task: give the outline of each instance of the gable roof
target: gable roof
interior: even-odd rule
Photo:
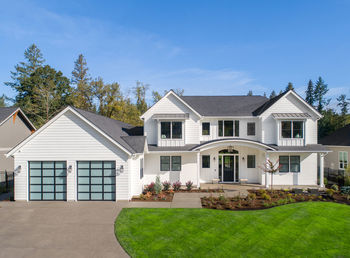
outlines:
[[[27,126],[30,130],[36,130],[35,126],[33,125],[23,112],[19,107],[0,107],[0,126],[17,112],[19,113],[23,121]]]
[[[321,144],[326,145],[345,146],[350,146],[350,124],[346,125],[346,126],[339,129],[335,131],[331,134],[320,139],[319,142]]]
[[[181,96],[181,98],[200,114],[203,116],[252,116],[254,111],[262,105],[269,100],[265,97],[261,96]]]
[[[30,136],[7,153],[7,157],[11,155],[24,145],[31,139],[38,134],[62,115],[70,110],[74,113],[79,116],[98,131],[106,136],[111,141],[122,149],[129,154],[142,153],[143,149],[140,153],[141,145],[145,146],[146,137],[142,136],[134,136],[135,134],[140,133],[139,127],[135,127],[129,124],[116,120],[102,116],[92,112],[80,109],[70,106],[69,106],[62,111],[47,123],[43,126],[35,133]],[[137,137],[134,139],[129,139],[126,137]]]

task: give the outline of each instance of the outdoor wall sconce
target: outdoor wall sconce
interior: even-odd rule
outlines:
[[[14,170],[14,174],[18,175],[21,171],[21,165],[20,165]]]
[[[213,158],[214,162],[216,159],[215,155]]]
[[[119,172],[122,173],[124,172],[124,166],[122,164],[119,169]]]
[[[242,160],[245,161],[245,157],[243,156],[242,155]]]
[[[69,165],[68,169],[67,170],[68,173],[71,173],[72,171],[72,165]]]

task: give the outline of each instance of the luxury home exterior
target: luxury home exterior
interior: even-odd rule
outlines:
[[[270,100],[261,96],[179,96],[170,90],[165,96],[140,117],[144,120],[144,128],[136,128],[124,123],[69,106],[36,132],[9,152],[6,156],[13,156],[15,161],[15,200],[65,200],[69,201],[92,200],[125,200],[141,193],[144,186],[155,180],[156,176],[160,176],[162,180],[179,181],[183,184],[189,180],[198,186],[202,183],[217,181],[221,183],[237,183],[241,181],[269,186],[270,180],[261,169],[267,158],[282,165],[279,172],[275,174],[273,180],[275,185],[323,185],[323,169],[324,155],[329,152],[327,148],[317,143],[317,122],[322,116],[293,91],[288,91]],[[318,180],[318,159],[321,173]]]

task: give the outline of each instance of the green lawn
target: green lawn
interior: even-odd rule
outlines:
[[[133,257],[233,257],[241,256],[246,257],[289,257],[293,256],[312,257],[350,257],[350,206],[325,202],[303,202],[305,203],[290,204],[265,210],[253,211],[225,211],[205,209],[151,209],[137,208],[123,209],[117,219],[115,225],[115,231],[117,238],[126,251]]]

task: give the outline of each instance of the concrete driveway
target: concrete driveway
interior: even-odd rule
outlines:
[[[30,202],[0,202],[0,257],[99,257],[128,257],[117,241],[114,234],[114,222],[121,209],[129,204],[120,202]]]

